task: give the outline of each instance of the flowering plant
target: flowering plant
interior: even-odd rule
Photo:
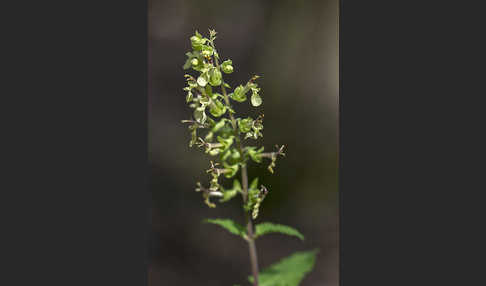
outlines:
[[[230,74],[234,72],[233,62],[229,59],[222,61],[215,45],[216,31],[209,29],[209,39],[197,32],[190,38],[192,51],[186,53],[187,59],[183,68],[195,70],[198,75],[185,74],[187,85],[184,89],[186,93],[186,102],[194,111],[191,119],[181,121],[188,124],[191,134],[190,147],[197,146],[203,148],[205,152],[220,162],[210,161],[210,167],[207,171],[210,175],[209,187],[197,182],[196,192],[200,192],[206,205],[212,208],[216,207],[215,198],[222,204],[241,194],[242,199],[242,209],[245,214],[245,227],[229,219],[207,219],[203,222],[219,225],[233,234],[241,237],[248,242],[252,276],[248,279],[255,286],[297,286],[314,265],[317,250],[298,252],[259,272],[257,253],[255,240],[263,235],[271,233],[281,233],[304,240],[304,236],[297,230],[288,226],[266,222],[254,225],[254,221],[258,218],[263,201],[269,195],[269,190],[264,186],[259,184],[259,178],[254,178],[248,186],[247,166],[250,162],[261,163],[265,160],[269,160],[268,171],[274,174],[277,158],[285,156],[283,144],[271,152],[264,152],[264,147],[252,146],[252,142],[263,137],[263,113],[257,117],[238,117],[231,103],[245,103],[250,95],[250,103],[255,109],[263,104],[261,90],[256,81],[260,77],[255,75],[249,79],[247,83],[239,85],[233,89],[223,78],[223,74]],[[224,188],[220,183],[221,177],[233,180],[231,188]],[[240,172],[241,181],[234,177]]]

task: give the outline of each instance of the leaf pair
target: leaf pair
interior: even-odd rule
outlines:
[[[255,239],[266,234],[274,233],[278,233],[296,237],[300,239],[300,240],[304,240],[304,236],[297,230],[289,226],[267,222],[256,224],[254,237]],[[246,231],[245,227],[235,222],[230,219],[207,219],[202,222],[206,223],[210,223],[218,225],[229,231],[230,233],[246,238]]]
[[[309,251],[295,252],[295,253],[283,259],[260,272],[259,277],[259,286],[297,286],[302,281],[306,274],[310,272],[314,266],[318,249]],[[255,238],[271,233],[279,233],[296,237],[304,241],[304,236],[297,230],[291,227],[279,224],[265,222],[256,225],[255,230]],[[227,230],[231,233],[247,239],[247,236],[245,227],[229,219],[207,219],[202,222],[210,223],[218,225]],[[249,275],[248,280],[253,284],[253,277]]]

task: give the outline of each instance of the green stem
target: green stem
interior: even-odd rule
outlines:
[[[259,272],[258,267],[258,259],[255,241],[253,233],[253,225],[251,215],[249,212],[245,212],[245,217],[247,228],[247,234],[249,247],[249,251],[252,273],[254,280],[253,286],[259,286],[258,276]],[[243,201],[245,205],[248,198],[248,178],[246,165],[244,162],[241,166],[241,170],[243,193],[242,191]],[[241,156],[243,159],[243,145],[240,138],[240,133],[236,124],[236,120],[230,111],[229,114],[231,120],[232,126],[235,131],[236,135],[237,146],[239,150]],[[224,86],[224,80],[222,79],[221,87],[223,95],[226,105],[232,109],[226,90]],[[215,66],[221,71],[218,58],[214,56]],[[216,52],[216,48],[212,40],[211,45],[214,51]]]
[[[253,228],[252,219],[249,213],[245,212],[245,217],[247,224],[247,233],[249,246],[249,250],[252,273],[254,280],[253,286],[259,286],[258,276],[259,272],[258,267],[258,259],[255,241],[253,232]],[[248,196],[248,179],[246,165],[244,165],[241,172],[242,176],[242,180],[244,199],[245,204]]]

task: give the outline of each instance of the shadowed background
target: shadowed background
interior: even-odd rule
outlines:
[[[214,209],[210,209],[204,204],[200,194],[194,191],[197,180],[207,185],[209,178],[205,171],[209,166],[209,156],[196,148],[189,148],[190,132],[181,120],[190,118],[192,111],[185,102],[185,83],[183,65],[186,58],[185,53],[191,50],[189,38],[197,30],[207,36],[209,27],[219,32],[215,43],[222,59],[232,58],[235,72],[223,77],[233,87],[247,82],[251,76],[258,73],[265,117],[262,143],[267,151],[274,149],[275,144],[286,145],[286,157],[278,159],[274,176],[265,169],[268,164],[250,164],[249,171],[250,180],[256,175],[269,190],[269,194],[263,203],[257,223],[267,221],[289,225],[299,229],[306,237],[305,242],[278,234],[264,236],[256,241],[261,269],[296,251],[320,248],[315,268],[303,281],[301,285],[338,285],[338,49],[338,0],[306,1],[227,1],[149,0],[149,155],[151,172],[152,216],[149,280],[151,286],[166,285],[230,286],[236,284],[245,285],[250,269],[247,243],[217,226],[200,224],[203,218],[233,218],[242,224],[243,220],[239,197]],[[245,101],[236,111],[250,111],[249,103]]]

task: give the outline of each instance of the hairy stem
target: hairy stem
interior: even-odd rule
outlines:
[[[252,273],[254,281],[253,284],[255,286],[259,286],[258,275],[259,274],[257,253],[253,231],[253,225],[251,215],[246,211],[245,217],[247,228],[247,234],[249,247],[249,251]],[[244,162],[241,167],[241,171],[243,192],[243,202],[246,203],[248,198],[248,178],[246,165]],[[240,134],[233,114],[229,112],[230,117],[232,126],[235,131],[236,135],[236,140],[239,151],[242,157],[243,155],[243,145],[240,138]],[[226,105],[231,108],[231,107],[228,95],[224,86],[224,80],[222,80],[221,88]],[[218,58],[214,56],[214,61],[217,68],[221,71]],[[213,41],[211,41],[212,48],[216,51]]]

